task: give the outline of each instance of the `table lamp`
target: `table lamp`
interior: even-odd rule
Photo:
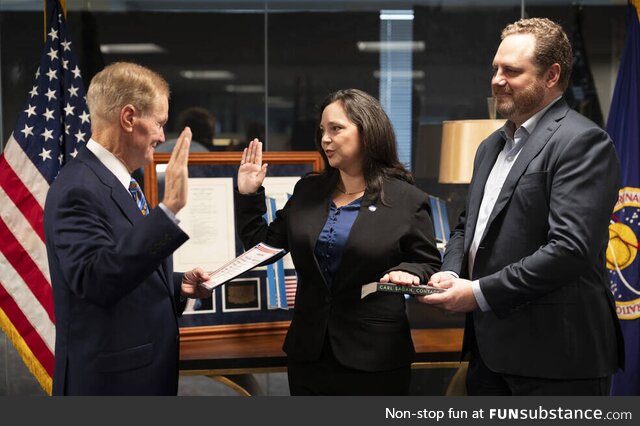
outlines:
[[[443,121],[441,152],[439,171],[439,183],[456,184],[468,184],[471,180],[473,168],[473,162],[477,148],[482,141],[493,132],[503,126],[506,121],[503,119],[481,119],[477,120],[465,120]]]

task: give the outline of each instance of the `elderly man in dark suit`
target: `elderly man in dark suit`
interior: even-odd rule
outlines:
[[[53,395],[176,395],[178,380],[179,340],[177,315],[184,307],[184,297],[205,297],[209,293],[197,285],[210,277],[198,268],[183,274],[173,273],[170,255],[189,238],[177,225],[175,215],[187,202],[187,160],[191,134],[188,128],[182,132],[167,168],[164,200],[157,208],[150,209],[131,172],[151,162],[155,147],[164,142],[163,126],[168,118],[168,85],[159,75],[141,66],[127,63],[116,63],[107,67],[92,79],[87,95],[92,121],[92,139],[62,171],[49,190],[44,211],[45,236],[52,282],[56,323],[55,366]]]
[[[463,352],[471,352],[466,390],[473,395],[607,395],[611,373],[623,365],[623,343],[612,297],[607,284],[605,266],[609,220],[616,199],[619,182],[619,165],[610,136],[592,122],[570,109],[561,97],[569,82],[572,59],[571,47],[562,27],[546,19],[534,18],[519,21],[506,27],[493,62],[492,92],[497,99],[497,111],[508,120],[506,124],[483,142],[477,152],[465,210],[447,245],[442,271],[431,278],[432,285],[449,289],[445,293],[423,297],[422,301],[451,311],[467,312]]]

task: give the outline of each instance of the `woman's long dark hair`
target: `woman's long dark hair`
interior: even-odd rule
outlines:
[[[372,203],[378,200],[385,204],[382,184],[384,177],[394,177],[413,184],[415,180],[398,159],[396,138],[391,122],[377,99],[365,92],[357,89],[344,89],[329,94],[320,106],[318,125],[316,129],[316,145],[324,161],[325,169],[323,173],[329,177],[335,176],[339,171],[330,166],[321,144],[322,135],[319,124],[321,120],[322,113],[327,106],[335,102],[341,103],[349,120],[357,126],[363,151],[363,172],[367,191],[366,200]]]

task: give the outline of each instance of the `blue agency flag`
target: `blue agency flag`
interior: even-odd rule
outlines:
[[[614,142],[621,163],[622,175],[621,187],[609,229],[609,245],[606,256],[611,290],[615,298],[617,314],[621,324],[625,340],[625,369],[616,373],[613,378],[611,395],[640,395],[640,261],[637,255],[639,246],[638,239],[640,228],[640,41],[640,30],[638,10],[640,6],[640,0],[634,0],[628,4],[627,29],[627,36],[622,56],[608,121],[607,130]]]

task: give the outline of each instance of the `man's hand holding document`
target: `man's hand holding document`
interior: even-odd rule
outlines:
[[[272,247],[263,243],[259,243],[239,256],[222,265],[219,269],[209,273],[211,279],[199,285],[211,290],[256,267],[276,260],[285,255],[286,251],[283,249]]]

